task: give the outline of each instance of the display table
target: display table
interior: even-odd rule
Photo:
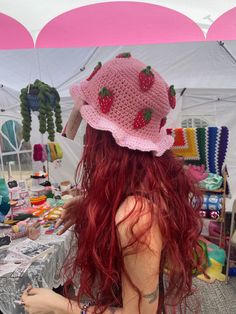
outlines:
[[[22,293],[27,287],[28,283],[35,287],[56,288],[64,284],[62,267],[70,248],[70,246],[73,240],[73,232],[67,231],[64,235],[58,236],[56,234],[48,235],[42,235],[35,241],[42,244],[51,244],[52,250],[46,255],[37,259],[30,264],[22,263],[13,272],[11,269],[9,264],[1,265],[4,269],[5,274],[0,276],[0,310],[4,314],[25,314],[24,307],[14,302],[16,300],[20,300]],[[25,239],[13,240],[13,245]]]

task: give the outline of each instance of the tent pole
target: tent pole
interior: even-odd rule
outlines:
[[[223,48],[224,50],[230,57],[233,61],[235,63],[236,63],[236,59],[232,54],[226,47],[224,42],[222,41],[218,41],[216,42],[220,45],[219,46]]]
[[[74,75],[62,83],[56,86],[56,89],[60,89],[63,85],[71,81],[71,79],[75,78],[76,77],[82,72],[86,69],[85,68],[89,62],[95,54],[97,51],[99,47],[96,47],[89,56],[83,66],[80,68],[79,72]]]
[[[183,96],[187,88],[183,88],[180,94],[180,96]]]
[[[10,96],[17,100],[19,103],[19,98],[15,95],[13,95],[10,91],[9,92],[7,88],[4,87],[6,86],[1,85],[1,87],[4,91],[6,93]]]

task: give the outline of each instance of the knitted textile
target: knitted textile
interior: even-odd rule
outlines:
[[[167,133],[172,135],[175,139],[174,144],[172,149],[175,154],[183,157],[186,161],[186,163],[197,165],[205,165],[206,171],[220,175],[221,175],[222,167],[226,156],[228,143],[229,133],[228,127],[221,127],[195,128],[188,128],[168,129]]]
[[[43,145],[42,146],[42,157],[41,161],[43,162],[47,161],[47,149],[45,144]]]
[[[163,128],[168,113],[175,105],[175,97],[169,87],[159,74],[155,70],[151,69],[152,74],[145,77],[143,70],[151,70],[141,62],[129,56],[130,57],[118,57],[98,67],[86,81],[81,82],[79,86],[71,86],[71,94],[75,102],[80,97],[84,102],[81,108],[81,115],[90,126],[96,129],[110,131],[118,145],[136,150],[147,151],[153,151],[156,156],[160,156],[173,145],[173,139]]]
[[[63,152],[61,147],[59,143],[55,143],[55,147],[57,156],[57,159],[62,159],[63,157]]]
[[[41,161],[42,159],[43,152],[43,148],[41,144],[35,144],[33,150],[33,160],[36,161]]]
[[[50,150],[50,154],[51,158],[50,158],[52,162],[56,160],[57,158],[57,154],[55,144],[54,142],[49,142],[48,145]]]
[[[51,157],[51,153],[49,144],[50,143],[46,144],[47,155],[47,159],[49,162],[53,162],[52,158]]]
[[[223,199],[222,194],[215,194],[217,193],[212,194],[209,192],[210,193],[205,193],[203,197],[203,203],[202,207],[200,211],[201,216],[204,218],[218,219],[220,217],[222,208],[223,206]]]

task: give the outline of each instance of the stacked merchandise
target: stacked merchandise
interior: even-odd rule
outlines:
[[[223,126],[224,127],[193,128],[186,128],[168,129],[167,132],[175,137],[175,141],[172,150],[178,156],[183,158],[185,163],[188,168],[188,174],[191,176],[204,192],[204,203],[200,214],[205,218],[218,219],[221,215],[224,200],[223,193],[224,186],[223,171],[223,167],[226,156],[228,146],[229,132],[227,127]],[[226,185],[225,194],[229,194],[229,188],[227,182]]]

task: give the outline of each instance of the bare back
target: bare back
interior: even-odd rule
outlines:
[[[135,286],[141,291],[141,314],[156,314],[158,305],[159,287],[159,269],[162,246],[162,239],[158,224],[154,222],[148,233],[141,236],[142,244],[135,244],[123,250],[124,264],[127,272]],[[118,209],[116,216],[116,221],[119,239],[121,248],[124,248],[133,241],[136,236],[140,237],[146,227],[151,222],[150,203],[147,199],[142,198],[142,201],[136,201],[134,196],[128,196]],[[123,305],[122,314],[138,313],[138,303],[139,297],[137,292],[131,284],[124,273],[122,275],[122,295]],[[129,227],[134,224],[133,233],[133,235]],[[139,215],[139,219],[137,221],[137,214]],[[133,253],[129,254],[132,249]],[[123,220],[128,216],[127,220]]]

